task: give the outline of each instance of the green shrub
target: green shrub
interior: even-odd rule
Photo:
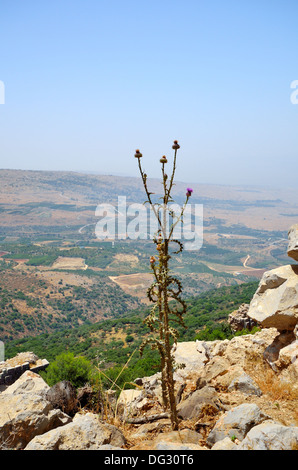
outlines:
[[[75,387],[79,387],[84,385],[89,380],[92,369],[91,363],[85,358],[80,356],[76,358],[73,353],[69,352],[67,353],[63,353],[56,357],[56,359],[50,364],[45,372],[41,372],[41,374],[44,379],[48,384],[48,385],[52,386],[61,381],[66,380],[70,381]]]

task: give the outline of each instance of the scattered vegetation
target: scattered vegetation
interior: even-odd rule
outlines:
[[[142,339],[151,332],[143,320],[149,315],[149,308],[140,307],[119,318],[107,319],[93,324],[86,323],[74,328],[62,328],[52,333],[44,333],[34,336],[29,336],[5,342],[5,353],[7,358],[14,357],[18,352],[32,351],[39,357],[46,358],[51,362],[55,360],[57,356],[65,352],[71,352],[76,356],[84,356],[95,365],[100,364],[101,369],[110,370],[116,367],[122,367],[132,352],[140,347]],[[187,310],[185,317],[185,324],[187,328],[179,327],[180,341],[192,341],[200,334],[208,333],[204,339],[211,340],[214,329],[219,329],[225,333],[224,339],[230,337],[231,333],[228,327],[228,315],[242,304],[250,301],[256,289],[257,283],[253,282],[237,286],[223,287],[211,290],[186,300]],[[157,351],[152,351],[148,348],[144,350],[142,358],[137,350],[130,363],[131,374],[133,378],[149,375],[159,370],[159,356]],[[133,337],[134,341],[125,342],[127,335]]]

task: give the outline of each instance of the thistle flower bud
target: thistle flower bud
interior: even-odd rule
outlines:
[[[142,156],[142,155],[138,149],[137,148],[135,155],[136,158],[141,158]]]
[[[166,156],[163,156],[160,160],[161,163],[167,163],[167,159]]]
[[[187,188],[186,196],[189,197],[190,197],[193,191],[193,189],[191,188]]]
[[[156,260],[154,256],[151,256],[150,261],[151,264],[154,264]]]
[[[175,140],[173,145],[172,148],[172,149],[176,149],[175,150],[180,148],[180,145],[179,145],[177,140]]]

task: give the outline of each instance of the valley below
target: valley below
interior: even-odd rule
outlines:
[[[117,205],[119,196],[125,196],[127,205],[144,201],[140,180],[136,178],[84,174],[68,172],[49,172],[10,170],[0,170],[0,210],[1,214],[0,231],[0,337],[3,342],[46,332],[50,333],[66,327],[73,328],[88,322],[94,323],[106,319],[122,316],[135,309],[147,307],[149,303],[146,292],[152,280],[149,259],[156,251],[151,239],[98,239],[94,230],[99,219],[96,215],[97,204]],[[287,231],[298,213],[297,195],[292,191],[276,189],[231,187],[197,184],[194,188],[191,203],[203,205],[203,244],[199,251],[186,251],[171,258],[171,269],[183,284],[185,298],[195,296],[214,288],[237,285],[260,279],[264,271],[286,263]],[[173,195],[177,203],[182,203],[185,184],[178,182]],[[150,183],[158,198],[159,182],[153,179]]]

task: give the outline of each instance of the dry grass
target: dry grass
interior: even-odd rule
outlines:
[[[293,387],[293,384],[280,379],[278,373],[275,373],[269,365],[263,358],[258,355],[251,353],[248,357],[245,366],[245,368],[248,373],[254,380],[261,390],[263,394],[267,395],[273,400],[298,400],[298,391],[296,387]]]
[[[278,373],[274,372],[267,362],[263,360],[263,358],[258,355],[251,353],[247,359],[245,369],[262,391],[263,396],[267,402],[268,410],[269,414],[275,412],[278,416],[280,421],[289,421],[298,423],[298,390],[295,380],[289,381],[282,379]]]
[[[291,383],[280,380],[278,376],[271,370],[269,369],[264,371],[263,375],[256,378],[255,379],[260,388],[264,394],[268,395],[271,399],[276,401],[285,400],[298,400],[298,390],[292,387]]]

